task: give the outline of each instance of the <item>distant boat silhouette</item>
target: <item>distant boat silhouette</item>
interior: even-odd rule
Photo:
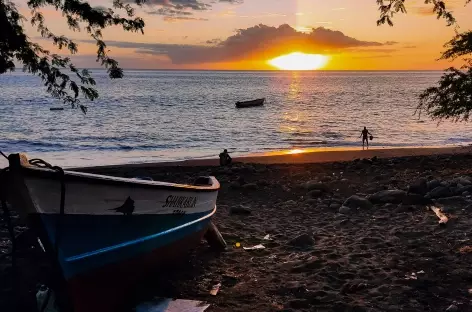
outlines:
[[[258,99],[249,101],[245,101],[241,102],[239,101],[235,104],[237,108],[245,108],[250,107],[263,106],[265,101],[265,98],[260,98],[262,99]]]
[[[51,106],[50,111],[57,111],[64,110],[64,108],[62,107],[52,107]]]

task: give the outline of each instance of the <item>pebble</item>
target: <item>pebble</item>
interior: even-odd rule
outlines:
[[[306,247],[313,246],[315,243],[314,239],[312,234],[305,233],[307,234],[303,234],[291,240],[290,240],[288,244],[295,247]]]
[[[453,312],[458,311],[458,307],[455,305],[453,304],[449,306],[445,311],[449,312]]]
[[[343,214],[347,214],[350,213],[351,209],[350,208],[345,206],[341,206],[339,209],[339,213]]]

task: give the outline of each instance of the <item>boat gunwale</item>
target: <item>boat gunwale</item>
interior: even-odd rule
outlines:
[[[72,171],[68,171],[64,170],[64,178],[66,182],[78,182],[109,185],[127,186],[132,186],[145,188],[162,189],[170,189],[184,191],[207,192],[214,192],[220,190],[220,182],[213,176],[209,176],[213,184],[208,186],[181,184],[167,182],[155,181],[141,180],[133,178],[127,178],[80,172]],[[48,179],[58,179],[58,175],[56,171],[46,168],[42,168],[22,165],[21,168],[25,177],[29,177],[33,176]]]

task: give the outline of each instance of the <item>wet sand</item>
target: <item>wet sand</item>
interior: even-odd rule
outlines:
[[[202,243],[177,270],[158,274],[129,297],[141,301],[157,296],[202,300],[211,303],[210,311],[444,311],[453,305],[450,311],[472,311],[472,270],[472,158],[469,148],[458,148],[451,150],[417,150],[409,154],[426,156],[405,156],[405,149],[385,151],[353,152],[325,163],[304,163],[309,158],[327,161],[327,157],[317,153],[285,155],[267,158],[257,157],[259,164],[250,164],[255,158],[244,159],[245,163],[226,168],[215,167],[205,163],[169,166],[147,164],[96,168],[86,171],[119,176],[151,176],[155,180],[188,183],[201,175],[215,175],[222,185],[218,200],[218,211],[214,220],[229,245],[227,251],[220,253],[212,252],[206,241]],[[444,209],[449,221],[446,226],[440,226],[434,212],[426,210],[423,196],[407,195],[403,192],[420,180],[427,184],[427,196],[438,197],[436,204]],[[362,199],[385,189],[400,191],[381,200],[371,197],[368,205]],[[11,294],[7,286],[1,285],[1,300],[11,299]],[[216,296],[209,295],[210,288],[217,283],[223,284]],[[342,207],[347,198],[357,194],[362,200],[346,203],[350,208]],[[2,228],[0,247],[7,249],[5,232]],[[243,248],[263,244],[266,249],[248,251]],[[1,268],[8,267],[7,257],[0,258]],[[34,255],[34,251],[26,251],[21,255],[25,259]],[[0,279],[4,281],[8,270],[2,269]],[[339,162],[347,158],[366,158],[354,161]]]

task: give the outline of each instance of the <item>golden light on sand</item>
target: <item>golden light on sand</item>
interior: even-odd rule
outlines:
[[[269,64],[281,70],[315,70],[323,68],[329,61],[329,57],[325,55],[317,54],[307,54],[299,52],[294,52],[289,54],[280,56],[268,61]]]

